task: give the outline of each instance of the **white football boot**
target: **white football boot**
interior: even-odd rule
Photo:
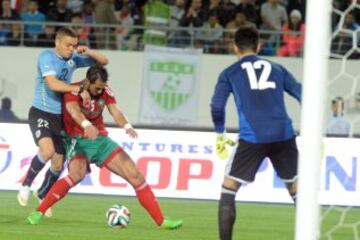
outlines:
[[[24,207],[27,206],[29,197],[30,195],[30,188],[29,186],[25,186],[21,185],[18,192],[17,197],[17,199],[20,205]]]

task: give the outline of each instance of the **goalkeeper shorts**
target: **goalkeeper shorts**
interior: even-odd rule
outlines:
[[[235,154],[229,160],[226,167],[225,175],[239,182],[246,183],[253,182],[256,174],[261,164],[267,156],[272,164],[278,176],[285,182],[291,182],[295,180],[297,176],[298,152],[295,136],[294,138],[288,140],[270,143],[261,144],[257,143],[250,143],[240,139]]]

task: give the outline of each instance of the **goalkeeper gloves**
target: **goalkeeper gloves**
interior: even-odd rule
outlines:
[[[228,151],[226,147],[226,145],[235,146],[235,142],[229,138],[226,137],[225,133],[223,133],[217,135],[216,144],[216,152],[219,158],[223,160],[227,159],[228,157]]]

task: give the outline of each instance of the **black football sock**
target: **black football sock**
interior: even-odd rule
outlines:
[[[59,172],[57,172],[51,169],[51,166],[47,171],[43,182],[37,193],[39,198],[42,199],[44,198],[52,186],[58,179],[61,173],[61,171]]]
[[[235,224],[236,214],[235,201],[236,191],[226,188],[223,185],[222,190],[221,197],[219,202],[218,217],[219,231],[220,239],[223,240],[231,240],[232,238],[232,233],[234,222]]]
[[[42,169],[46,163],[46,161],[45,161],[37,154],[32,160],[28,171],[25,179],[22,185],[24,186],[28,186],[30,187],[34,179]]]

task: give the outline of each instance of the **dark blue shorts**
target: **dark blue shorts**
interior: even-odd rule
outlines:
[[[288,182],[294,181],[297,176],[298,154],[298,149],[294,138],[287,140],[278,142],[259,144],[250,143],[240,139],[235,153],[229,160],[226,167],[226,171],[225,175],[239,182],[245,182],[243,183],[253,182],[256,174],[263,160],[267,157],[269,158],[277,174],[283,181]]]
[[[31,107],[29,113],[29,123],[32,134],[36,145],[38,145],[39,140],[45,137],[51,138],[54,144],[55,150],[56,153],[64,155],[65,153],[65,149],[61,137],[61,133],[63,129],[62,118],[62,114],[54,114],[43,111],[34,107]]]

